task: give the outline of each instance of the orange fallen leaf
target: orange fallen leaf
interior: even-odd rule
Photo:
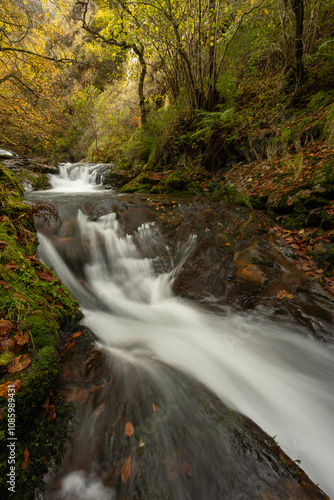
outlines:
[[[12,330],[13,326],[12,322],[8,320],[1,319],[0,322],[0,336],[4,336],[9,332]]]
[[[24,452],[24,458],[21,465],[23,469],[27,467],[30,461],[30,452],[28,450],[28,446],[26,445]]]
[[[9,286],[4,280],[0,280],[0,283],[4,289],[6,289],[10,288],[10,284]]]
[[[8,372],[10,373],[14,373],[23,371],[24,369],[28,367],[31,362],[30,358],[29,358],[28,354],[24,354],[15,358],[14,359],[8,366]]]
[[[156,411],[156,407],[154,403],[152,403],[152,407],[154,412]]]
[[[127,422],[125,426],[125,432],[126,436],[130,438],[133,435],[134,431],[134,427],[132,423],[131,422]]]
[[[14,335],[14,338],[16,342],[19,346],[22,346],[28,343],[29,341],[29,333],[25,332],[26,333],[16,333],[18,334]]]
[[[80,331],[77,332],[72,335],[72,338],[79,338],[77,337],[81,336],[82,332]]]
[[[16,380],[14,381],[9,381],[5,383],[0,386],[0,397],[8,398],[9,396],[8,392],[9,388],[14,388],[15,390],[15,394],[18,392],[22,384],[22,380]]]
[[[0,241],[0,249],[3,249],[8,243],[5,241]]]
[[[121,478],[124,484],[126,484],[131,474],[131,452],[128,458],[127,458],[122,467],[121,472]]]

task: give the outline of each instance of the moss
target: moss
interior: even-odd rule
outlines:
[[[26,324],[32,336],[35,347],[42,348],[47,346],[51,346],[55,345],[58,339],[57,332],[57,325],[55,321],[51,316],[44,312],[43,315],[37,315],[37,314],[26,317]]]
[[[0,356],[0,367],[2,367],[6,366],[11,362],[15,355],[11,352],[5,351]]]
[[[334,192],[334,159],[329,159],[323,163],[314,173],[310,181],[315,185],[319,184],[326,188],[329,192]]]
[[[265,209],[268,200],[268,196],[267,196],[254,195],[250,196],[250,202],[252,207],[256,209]]]
[[[309,211],[305,205],[304,200],[300,199],[295,204],[293,213],[285,218],[285,222],[284,227],[285,227],[290,230],[294,230],[299,229],[305,227],[305,224]]]
[[[249,197],[245,194],[239,194],[237,190],[234,186],[228,185],[224,185],[222,189],[223,194],[226,195],[227,199],[229,203],[238,205],[251,207],[251,202]]]
[[[143,172],[137,176],[137,177],[120,188],[119,193],[146,192],[150,192],[151,188],[155,185],[159,183],[159,179],[154,179],[150,177],[144,172]]]
[[[184,191],[187,185],[184,175],[183,175],[179,172],[172,172],[167,178],[164,185],[165,187],[165,191],[168,193],[172,193],[178,191]]]
[[[25,173],[24,177],[30,182],[34,189],[39,190],[46,189],[50,184],[49,180],[46,174],[42,173],[38,175],[34,175],[27,173]],[[53,170],[52,173],[54,173]]]
[[[15,174],[5,167],[0,163],[0,185],[6,192],[10,191],[12,196],[16,199],[22,199],[24,192],[23,188],[18,178]]]

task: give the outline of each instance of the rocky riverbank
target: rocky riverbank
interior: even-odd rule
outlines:
[[[60,359],[64,351],[64,346],[76,341],[72,335],[79,331],[78,321],[82,315],[76,302],[54,273],[36,257],[37,239],[34,216],[39,215],[57,224],[61,223],[55,210],[47,203],[30,206],[22,202],[23,188],[14,172],[0,165],[0,354],[0,436],[2,443],[0,458],[0,469],[1,473],[0,490],[5,498],[17,498],[18,491],[20,498],[30,500],[43,483],[43,476],[52,464],[60,460],[69,429],[68,424],[73,412],[71,406],[54,390],[60,369]],[[13,484],[15,489],[7,490],[11,485],[7,483],[9,469],[7,439],[12,436],[16,438],[11,464],[15,469]],[[11,403],[12,413],[8,413],[8,398],[11,389]]]

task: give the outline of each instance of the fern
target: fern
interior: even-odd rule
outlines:
[[[197,129],[190,137],[192,140],[200,138],[207,139],[213,130],[223,124],[229,117],[233,115],[234,111],[234,108],[230,108],[226,110],[221,112],[213,112],[197,111],[197,117],[201,119],[200,124],[200,128]]]

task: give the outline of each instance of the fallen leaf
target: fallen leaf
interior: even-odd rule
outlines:
[[[14,294],[13,292],[13,297],[18,300],[26,302],[26,298],[24,297],[23,296],[20,292],[15,292]]]
[[[8,320],[1,319],[0,322],[0,336],[4,336],[12,330],[13,326],[12,322]]]
[[[10,284],[9,286],[5,281],[1,280],[0,279],[0,283],[4,289],[6,289],[10,288]]]
[[[79,338],[77,337],[81,336],[82,332],[80,331],[77,332],[72,335],[72,338]]]
[[[41,272],[37,272],[38,277],[43,280],[49,282],[55,281],[56,283],[60,283],[60,279],[55,277],[50,271],[46,270],[45,270]]]
[[[288,298],[288,299],[292,299],[295,297],[291,294],[290,294],[284,290],[281,290],[277,295],[276,297],[279,299]]]
[[[32,262],[39,263],[40,263],[39,259],[36,256],[32,255],[28,255],[27,254],[26,259]]]
[[[0,249],[3,249],[8,243],[5,241],[0,241]]]
[[[154,403],[152,403],[152,407],[154,412],[156,411],[156,407]]]
[[[26,333],[16,333],[18,334],[14,335],[14,338],[16,342],[19,346],[22,346],[28,343],[29,341],[29,333],[25,332]]]
[[[63,356],[66,352],[67,353],[68,350],[72,349],[75,345],[75,341],[72,342],[68,343],[67,343],[62,347],[59,354],[61,355],[59,356]]]
[[[130,438],[133,435],[134,431],[134,427],[132,423],[131,422],[127,422],[125,426],[125,432],[126,436]]]
[[[12,339],[6,338],[2,340],[0,344],[0,352],[2,352],[6,350],[9,351],[13,351],[15,346],[15,341]]]
[[[28,450],[28,446],[26,445],[24,452],[24,458],[21,465],[23,469],[27,467],[30,461],[30,452]]]
[[[5,383],[0,386],[0,397],[8,398],[9,396],[8,392],[8,388],[11,387],[15,389],[15,394],[18,392],[22,384],[22,380],[16,380],[14,381],[9,381]]]
[[[29,358],[28,354],[24,354],[15,358],[8,366],[8,371],[9,373],[13,373],[20,372],[27,368],[31,362],[30,358]]]
[[[5,263],[5,268],[9,270],[18,271],[19,269],[19,268],[16,264],[12,263],[7,263],[6,265]]]
[[[128,458],[127,458],[122,467],[121,472],[121,478],[124,484],[126,484],[131,474],[130,469],[131,471],[131,452]]]
[[[103,403],[96,408],[94,413],[96,413],[94,414],[98,416],[100,415],[105,411],[106,407],[106,401],[103,402]]]

